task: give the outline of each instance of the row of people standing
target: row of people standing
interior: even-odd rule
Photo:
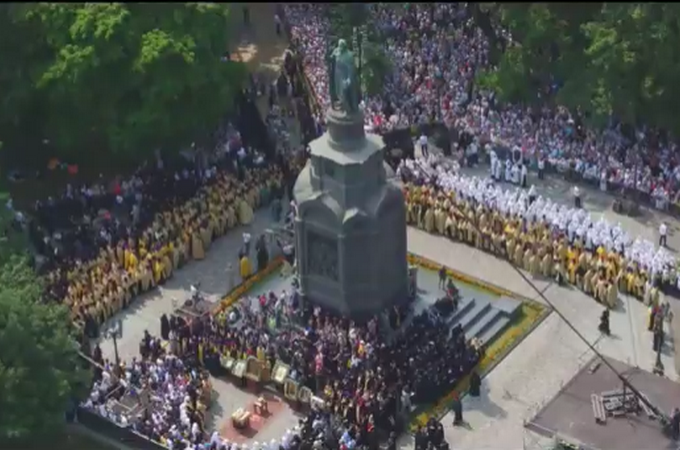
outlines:
[[[268,204],[271,191],[280,191],[281,173],[276,167],[267,167],[246,172],[243,183],[231,174],[215,172],[195,197],[183,202],[174,203],[168,210],[157,213],[152,223],[137,236],[117,239],[112,235],[111,242],[100,250],[97,258],[85,263],[78,261],[69,269],[58,268],[47,275],[49,292],[70,307],[73,322],[90,336],[96,336],[97,327],[129,304],[134,297],[167,281],[175,270],[191,260],[202,260],[212,241],[238,225],[246,225],[252,222],[255,209],[264,204]]]
[[[663,295],[660,288],[663,274],[657,274],[654,278],[642,267],[626,259],[620,251],[606,249],[603,245],[590,246],[577,234],[570,239],[568,234],[555,229],[542,220],[530,221],[518,214],[500,212],[473,198],[459,196],[452,190],[443,189],[431,182],[411,179],[403,186],[407,204],[407,220],[409,224],[473,246],[509,260],[528,271],[533,275],[556,279],[560,283],[571,283],[610,308],[615,307],[619,292],[627,293],[649,304],[663,303]]]

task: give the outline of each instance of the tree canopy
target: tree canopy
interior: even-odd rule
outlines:
[[[89,158],[107,151],[121,158],[141,159],[157,148],[172,150],[183,147],[214,128],[233,103],[233,97],[245,78],[245,70],[242,64],[220,60],[227,49],[229,32],[227,6],[217,3],[182,3],[157,5],[152,3],[47,3],[18,4],[11,3],[0,6],[0,37],[5,43],[0,50],[3,63],[0,67],[0,83],[6,87],[0,107],[0,132],[6,147],[30,159],[54,156]]]
[[[43,287],[23,256],[14,255],[0,265],[0,443],[7,443],[11,449],[15,443],[56,434],[62,430],[64,423],[64,414],[70,402],[86,393],[90,382],[90,373],[83,368],[77,354],[67,309],[60,305],[46,305],[39,303]]]
[[[611,114],[626,123],[637,124],[643,123],[679,134],[680,126],[673,109],[680,91],[677,81],[680,76],[680,6],[672,3],[594,3],[484,3],[479,6],[513,36],[493,70],[480,73],[478,80],[482,85],[496,90],[502,100],[533,102],[548,97],[549,86],[553,87],[549,96],[559,103],[572,108],[578,107],[594,121],[605,121]]]

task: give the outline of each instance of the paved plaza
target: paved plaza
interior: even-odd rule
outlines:
[[[452,427],[453,417],[449,414],[443,420],[448,441],[454,449],[530,449],[549,448],[551,441],[526,430],[524,426],[594,355],[556,313],[552,313],[503,360],[483,381],[482,395],[475,399],[467,397],[463,400],[466,427]],[[202,262],[191,262],[162,287],[135,300],[130,309],[119,316],[123,320],[124,334],[117,344],[121,358],[128,359],[138,355],[139,343],[145,330],[158,336],[160,329],[160,315],[171,313],[189,294],[190,285],[199,281],[210,302],[216,302],[238,281],[237,254],[242,245],[242,232],[257,236],[270,226],[269,211],[259,211],[252,226],[234,229],[213,244]],[[559,287],[543,280],[534,283],[568,320],[604,355],[650,371],[656,358],[652,350],[652,334],[646,330],[646,308],[636,300],[622,295],[619,306],[611,314],[612,337],[602,339],[597,329],[602,306],[572,287]],[[542,303],[538,295],[506,262],[472,248],[411,228],[408,232],[409,251]],[[265,24],[249,30],[239,30],[238,55],[255,71],[262,69],[273,71],[285,47],[282,40],[274,35],[273,4],[251,4],[252,23]],[[602,215],[613,223],[619,222],[632,235],[656,241],[659,223],[666,219],[669,227],[669,244],[673,253],[680,249],[680,224],[658,212],[643,208],[641,216],[634,218],[617,215],[610,209],[614,198],[601,192],[583,188],[585,208],[597,218]],[[214,380],[216,400],[213,406],[212,427],[220,428],[231,412],[238,407],[251,403],[252,395],[226,381]],[[571,185],[554,176],[540,183],[531,173],[529,183],[535,183],[539,193],[565,203],[571,203]],[[261,442],[282,435],[296,418],[289,410],[274,415],[255,439]],[[677,380],[671,341],[667,344],[662,358],[668,379]],[[113,346],[110,339],[103,338],[101,344],[105,357],[113,358]],[[257,290],[277,289],[281,284],[280,279],[273,277]],[[403,449],[413,449],[412,437],[405,434],[399,446]],[[488,167],[463,170],[469,174],[488,176]],[[672,300],[675,316],[680,317],[677,302]],[[234,11],[234,20],[240,20],[241,10]],[[680,405],[680,397],[674,403]]]
[[[546,448],[550,441],[526,430],[522,424],[530,419],[594,356],[554,312],[484,379],[482,396],[476,399],[465,397],[464,402],[465,419],[470,427],[453,427],[451,414],[443,419],[448,440],[455,449]],[[117,343],[121,357],[127,359],[137,355],[139,343],[145,329],[154,334],[159,334],[159,316],[173,311],[177,302],[188,297],[190,285],[198,280],[211,301],[217,301],[229,288],[231,282],[238,282],[237,273],[228,274],[228,264],[235,265],[237,253],[242,244],[242,233],[246,230],[254,236],[270,227],[268,211],[259,211],[253,224],[246,228],[237,228],[212,244],[205,260],[191,263],[181,270],[164,286],[137,299],[129,310],[121,315],[124,323],[124,337]],[[646,308],[633,298],[621,295],[619,307],[611,313],[612,338],[601,338],[597,328],[602,307],[575,288],[558,286],[538,279],[535,284],[581,333],[605,355],[646,370],[652,370],[655,356],[652,350],[652,336],[645,328]],[[408,232],[409,251],[532,299],[542,302],[539,296],[506,262],[467,246],[411,228]],[[604,202],[612,199],[595,191],[588,191],[585,198],[587,208],[619,221],[632,234],[638,233],[653,237],[659,213],[645,212],[649,226],[634,219],[614,215]],[[249,401],[248,395],[228,382],[218,381],[215,385],[220,411],[214,412],[222,422],[228,411]],[[668,377],[674,380],[678,378],[673,360],[672,341],[667,343],[662,359]],[[282,415],[267,426],[266,435],[279,435],[290,427],[291,420]],[[538,188],[559,195],[561,189],[563,201],[568,201],[568,187],[554,179],[549,186]],[[106,356],[113,357],[112,342],[103,338],[102,348]],[[275,289],[281,285],[274,276],[261,290]],[[403,436],[401,448],[412,448],[412,437]],[[671,246],[675,247],[678,237],[671,235]],[[673,222],[669,228],[676,229],[678,224]]]
[[[545,442],[523,428],[524,421],[528,420],[592,357],[591,353],[558,316],[553,313],[484,379],[482,396],[478,399],[464,398],[465,417],[470,429],[451,426],[453,418],[448,416],[443,419],[448,440],[457,448],[523,448],[526,442]],[[172,312],[175,299],[186,298],[191,283],[200,280],[202,288],[216,301],[228,288],[229,282],[225,269],[227,265],[234,262],[241,243],[242,230],[236,229],[213,244],[204,261],[190,263],[186,268],[179,270],[166,286],[137,300],[130,311],[123,314],[125,333],[118,346],[122,358],[130,358],[138,354],[138,345],[145,328],[156,335],[159,331],[159,315]],[[612,337],[600,339],[597,327],[601,306],[575,289],[562,288],[540,280],[536,285],[583,334],[604,354],[634,366],[650,370],[654,362],[654,355],[651,349],[651,334],[645,330],[645,308],[637,300],[623,296],[621,305],[611,316]],[[408,229],[410,251],[481,279],[504,287],[521,295],[540,301],[538,296],[507,263],[464,245],[450,242],[416,229]],[[221,423],[229,411],[249,402],[249,397],[229,382],[219,381],[215,383],[220,411],[215,411]],[[268,227],[268,214],[264,211],[257,214],[256,221],[248,229],[254,236]],[[290,419],[282,419],[267,426],[267,434],[280,434],[290,427]],[[677,379],[670,352],[662,356],[669,378]],[[105,339],[102,345],[105,355],[112,357],[111,341]],[[280,285],[274,277],[262,290],[274,289]],[[401,448],[411,448],[410,437],[406,435]]]

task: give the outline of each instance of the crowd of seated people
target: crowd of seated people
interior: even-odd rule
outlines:
[[[572,171],[587,179],[643,192],[654,198],[659,206],[677,200],[680,189],[680,157],[677,144],[663,131],[650,128],[628,126],[612,118],[604,130],[587,129],[578,111],[570,111],[563,107],[529,108],[521,105],[503,104],[496,100],[494,93],[475,88],[474,77],[478,70],[488,68],[490,43],[487,34],[475,23],[470,13],[471,4],[462,3],[411,3],[398,6],[377,3],[367,6],[370,27],[384,34],[384,50],[393,65],[392,74],[384,80],[383,88],[378,95],[364,95],[363,102],[367,128],[380,132],[396,127],[407,128],[434,121],[446,124],[448,128],[473,136],[468,144],[479,146],[498,146],[522,153],[532,164],[550,166],[562,172]],[[289,4],[284,7],[292,38],[301,46],[306,72],[319,103],[325,111],[329,103],[328,79],[326,56],[330,26],[326,5]],[[550,98],[560,88],[557,82],[544,89],[536,88],[536,96],[541,99]],[[492,22],[488,27],[504,40],[512,39]]]

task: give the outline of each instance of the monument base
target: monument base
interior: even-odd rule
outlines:
[[[338,302],[327,302],[307,296],[301,296],[301,300],[310,307],[320,307],[324,312],[336,317],[347,318],[357,323],[363,323],[367,322],[373,318],[387,312],[392,308],[397,307],[405,307],[411,304],[415,299],[407,295],[400,295],[388,298],[378,306],[374,308],[368,308],[362,309],[358,308],[344,309],[338,306]]]

